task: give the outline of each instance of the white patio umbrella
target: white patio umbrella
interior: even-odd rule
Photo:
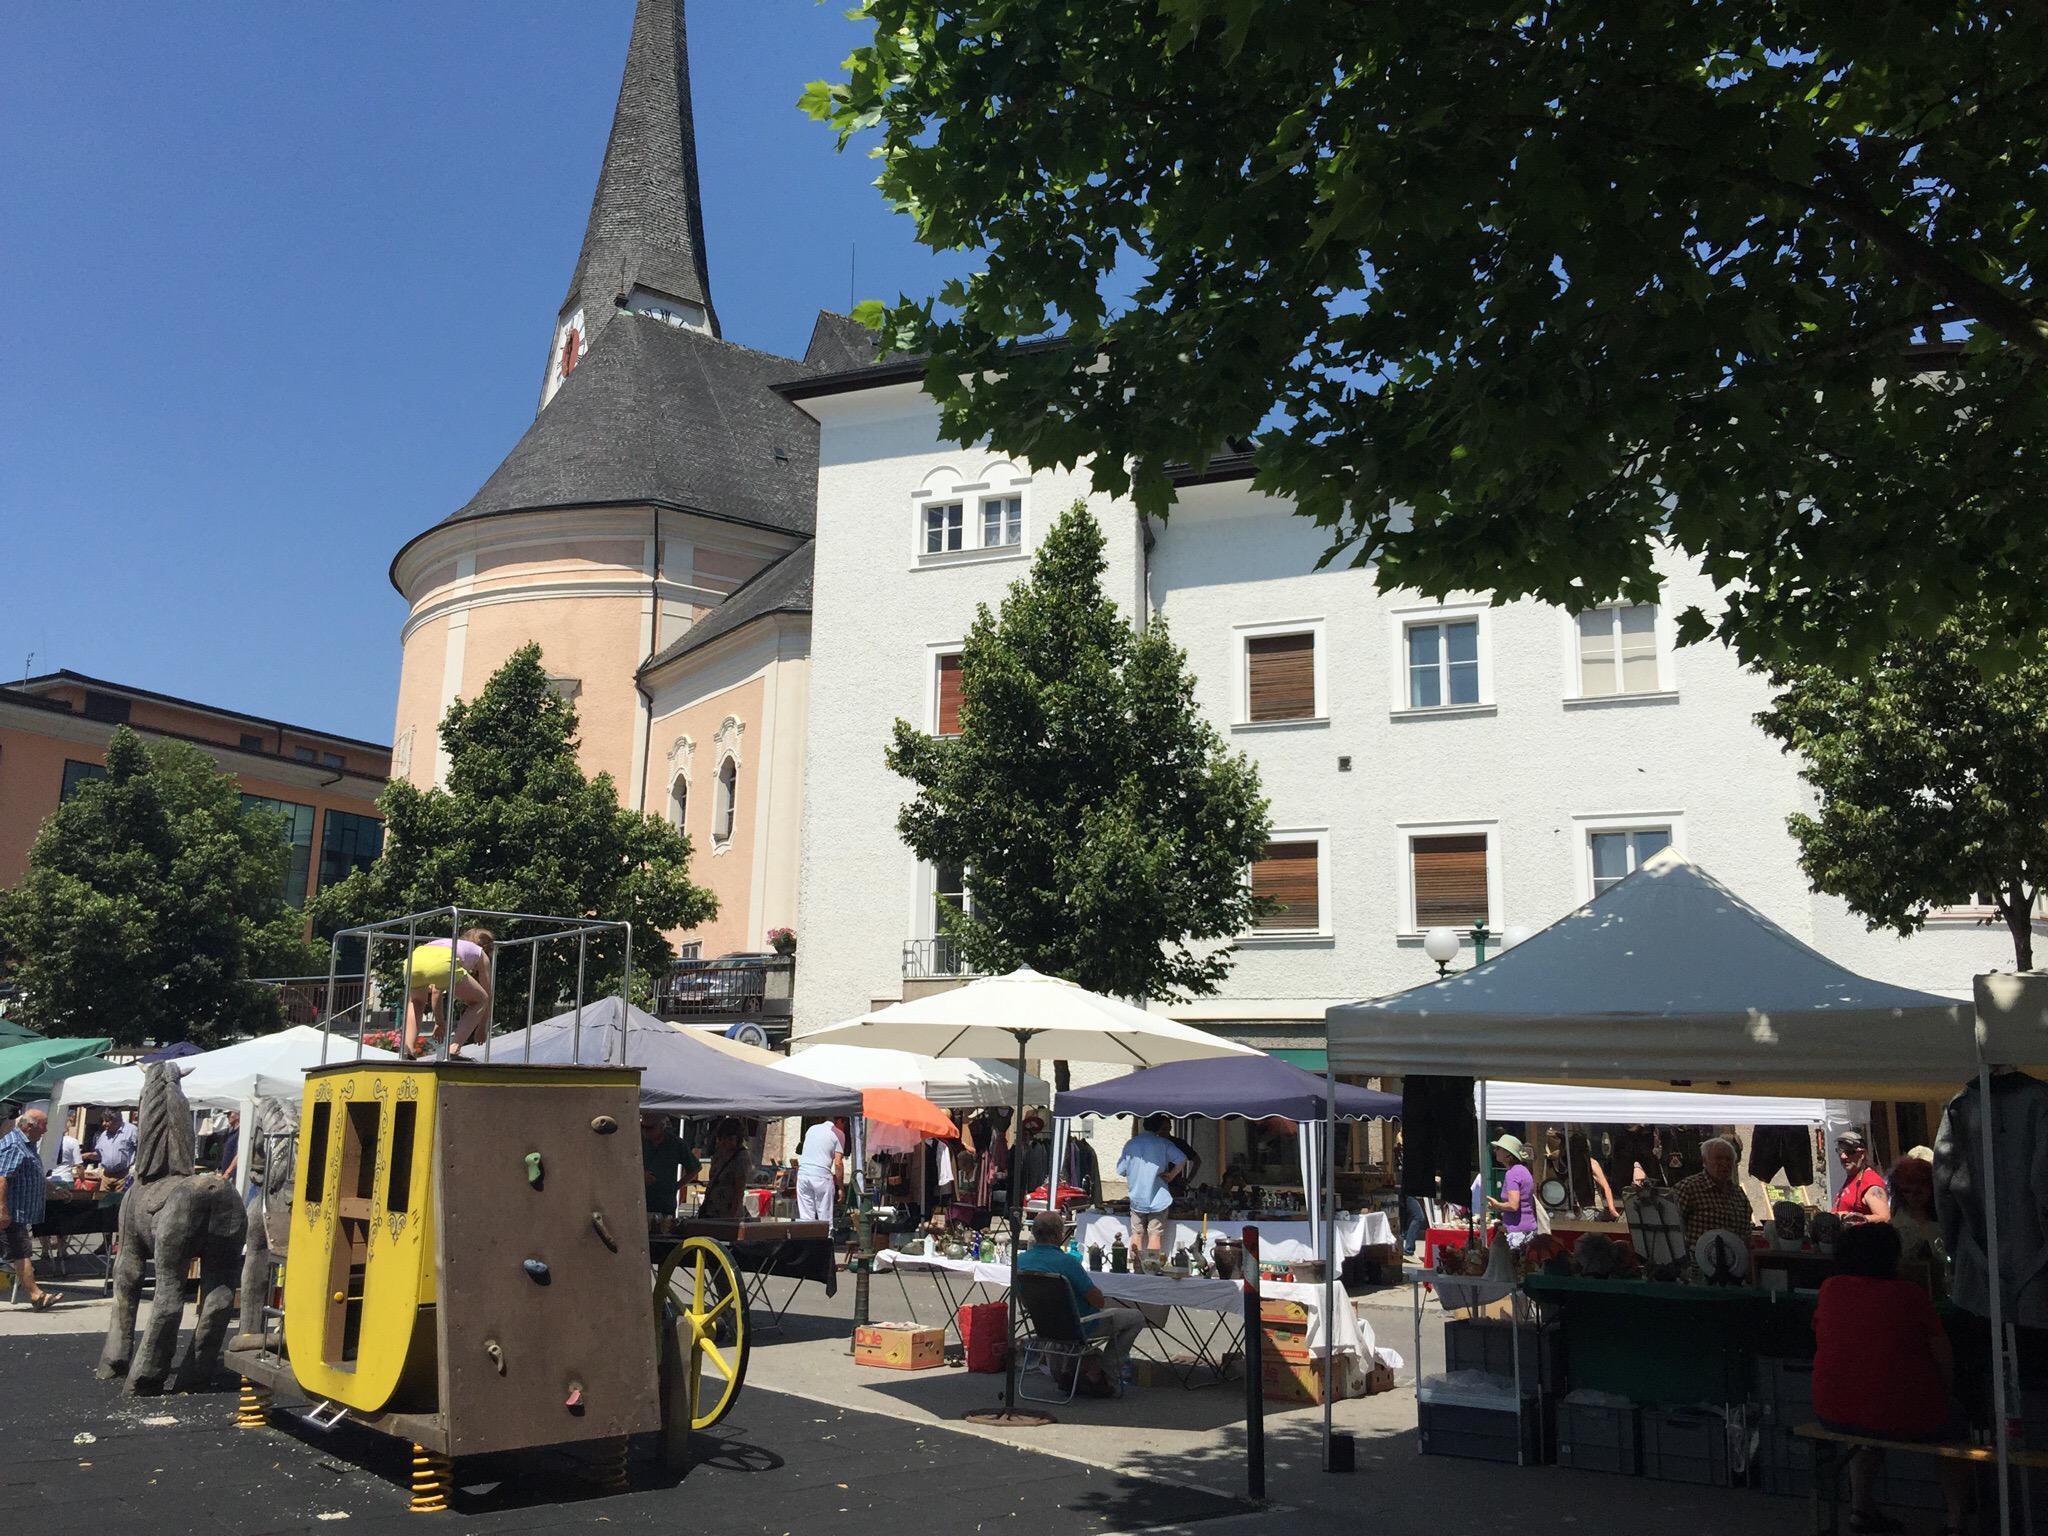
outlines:
[[[1019,1091],[1016,1112],[1021,1123],[1027,1056],[1149,1067],[1171,1062],[1235,1054],[1258,1054],[1254,1049],[1024,967],[1006,975],[977,979],[962,987],[896,1004],[812,1033],[807,1040],[888,1047],[942,1058],[1015,1058]],[[1021,1191],[1012,1179],[1009,1194],[1012,1264],[1021,1251]],[[1016,1358],[1014,1349],[1007,1352],[1003,1418],[1015,1419]],[[1009,1334],[1015,1338],[1015,1285],[1006,1288]]]

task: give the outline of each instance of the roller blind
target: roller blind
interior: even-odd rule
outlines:
[[[943,654],[936,658],[936,734],[943,736],[957,734],[959,730],[960,690],[960,654]]]
[[[1320,929],[1318,847],[1314,841],[1268,843],[1264,857],[1252,867],[1252,888],[1255,895],[1269,897],[1278,903],[1277,908],[1256,922],[1257,930],[1316,930]]]
[[[1313,718],[1315,714],[1314,668],[1314,633],[1254,637],[1247,640],[1248,690],[1248,720],[1255,722]]]
[[[1412,838],[1415,921],[1418,930],[1441,926],[1468,927],[1489,919],[1487,879],[1487,836],[1482,833]]]

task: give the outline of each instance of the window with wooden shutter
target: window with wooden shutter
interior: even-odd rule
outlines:
[[[1441,926],[1464,928],[1489,920],[1487,853],[1487,834],[1467,834],[1414,837],[1411,842],[1415,922],[1418,931]]]
[[[936,660],[935,707],[935,734],[943,736],[959,734],[961,656],[957,653],[939,655]]]
[[[1257,636],[1246,638],[1248,720],[1254,723],[1314,718],[1316,714],[1315,685],[1315,635],[1311,632],[1294,634]]]
[[[1254,924],[1257,930],[1319,931],[1321,926],[1319,904],[1319,844],[1314,841],[1268,843],[1264,857],[1252,865],[1251,880],[1254,895],[1273,899],[1278,905]]]

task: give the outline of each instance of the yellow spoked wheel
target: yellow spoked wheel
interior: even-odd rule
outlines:
[[[656,1274],[654,1300],[665,1419],[677,1428],[686,1417],[691,1430],[706,1430],[728,1414],[744,1382],[751,1342],[744,1287],[727,1248],[710,1238],[685,1238],[663,1260]]]

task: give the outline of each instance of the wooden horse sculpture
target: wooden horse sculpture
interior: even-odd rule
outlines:
[[[98,1375],[107,1380],[126,1372],[129,1392],[154,1393],[163,1389],[171,1367],[183,1305],[184,1278],[195,1257],[200,1263],[199,1309],[193,1339],[171,1388],[184,1391],[206,1385],[217,1369],[233,1306],[233,1295],[248,1219],[234,1187],[216,1173],[194,1174],[195,1144],[191,1113],[174,1062],[159,1062],[148,1068],[138,1111],[140,1137],[128,1191],[121,1209],[111,1317]],[[145,1261],[156,1265],[156,1283],[148,1323],[131,1361],[131,1346]]]

